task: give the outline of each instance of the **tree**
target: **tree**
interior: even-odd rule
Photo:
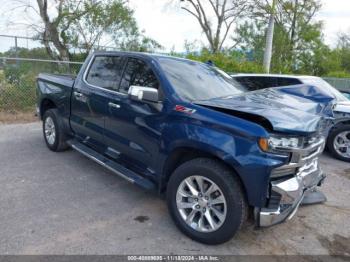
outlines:
[[[101,49],[101,41],[108,39],[109,41],[113,40],[114,35],[123,40],[131,31],[134,34],[139,34],[136,22],[133,16],[133,11],[121,0],[96,1],[88,0],[81,1],[67,0],[63,0],[65,3],[61,23],[59,27],[63,41],[64,40],[74,47],[81,49],[81,51],[88,53],[93,49]],[[68,15],[71,12],[75,13],[77,17],[72,17]]]
[[[69,39],[74,47],[80,48],[87,53],[92,49],[105,49],[105,47],[101,45],[101,41],[108,39],[109,42],[119,49],[133,51],[150,51],[161,48],[160,44],[154,40],[144,35],[144,31],[140,30],[133,16],[133,12],[122,0],[109,0],[97,3],[94,1],[85,1],[84,6],[85,7],[80,9],[83,14],[80,18],[73,21],[69,19],[64,19],[62,25],[62,29],[68,28],[66,31],[66,38]],[[76,1],[67,2],[67,9],[72,10],[76,9]]]
[[[250,1],[244,0],[179,0],[185,3],[181,8],[196,18],[209,43],[210,51],[214,53],[221,51],[229,33],[234,23],[240,18],[246,15],[252,7]]]
[[[63,14],[63,9],[64,1],[60,0],[57,6],[57,10],[58,14],[55,19],[50,19],[48,12],[48,4],[47,0],[37,0],[38,7],[40,16],[44,25],[44,29],[40,33],[43,39],[44,44],[48,53],[51,57],[55,57],[54,52],[50,46],[50,42],[52,43],[59,53],[58,58],[62,60],[69,60],[69,51],[66,43],[64,43],[65,39],[60,38],[59,28],[60,22],[64,16],[69,16],[73,19],[77,18],[80,14],[72,12]],[[61,33],[64,35],[64,29]]]
[[[336,50],[338,54],[339,54],[341,66],[342,66],[343,70],[348,72],[349,74],[350,72],[350,34],[342,33],[338,34],[337,48]]]
[[[133,49],[141,49],[160,48],[160,45],[154,40],[145,36],[139,29],[133,15],[133,10],[129,8],[127,0],[106,0],[102,1],[90,0],[36,0],[36,6],[32,6],[24,0],[18,0],[23,5],[25,13],[29,10],[34,10],[34,14],[38,14],[41,21],[40,25],[31,24],[30,27],[35,29],[39,39],[41,39],[49,55],[54,59],[65,60],[67,61],[72,59],[72,54],[77,49],[86,54],[93,49],[100,49],[104,48],[101,43],[107,41],[113,44],[115,48],[123,48],[130,45]],[[53,11],[50,7],[55,6]]]
[[[273,45],[272,66],[272,71],[280,73],[286,73],[299,72],[305,67],[310,73],[311,67],[306,65],[314,64],[318,66],[314,61],[320,58],[315,56],[322,54],[318,51],[324,48],[322,29],[322,23],[314,20],[314,18],[321,6],[318,0],[276,0],[275,25]],[[247,22],[239,27],[235,32],[239,35],[235,38],[241,40],[237,47],[249,48],[259,55],[254,55],[259,63],[263,63],[263,55],[265,34],[264,34],[267,22],[270,16],[271,8],[269,2],[262,0],[256,0],[256,5],[253,14],[257,19]],[[315,68],[315,73],[319,70]]]
[[[296,61],[298,58],[298,53],[301,51],[306,51],[311,49],[315,46],[316,42],[322,42],[321,38],[322,36],[322,23],[314,21],[315,16],[321,8],[321,4],[319,0],[279,0],[277,7],[279,10],[276,17],[276,21],[284,30],[287,36],[291,56],[289,61],[293,63],[291,66],[297,66]]]

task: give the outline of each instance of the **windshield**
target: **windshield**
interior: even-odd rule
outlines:
[[[249,91],[234,80],[227,74],[221,70],[203,63],[187,60],[183,60],[163,57],[158,60],[166,76],[179,96],[185,99],[194,100],[208,100],[213,98],[230,96],[240,94]]]
[[[328,91],[335,97],[337,101],[347,101],[348,99],[340,92],[323,79],[319,78],[306,78],[302,81],[306,84],[312,85]]]

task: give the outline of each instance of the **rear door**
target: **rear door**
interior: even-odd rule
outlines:
[[[148,62],[137,58],[129,58],[124,71],[120,86],[119,92],[109,96],[109,116],[106,121],[106,134],[105,138],[108,145],[108,154],[125,163],[131,169],[138,173],[152,176],[154,172],[153,168],[157,159],[157,155],[159,151],[160,136],[159,127],[162,107],[162,103],[148,103],[130,100],[128,94],[129,87],[132,85],[156,88],[160,91],[160,85],[155,73]]]
[[[125,58],[121,56],[107,55],[96,55],[91,60],[82,78],[76,84],[73,91],[71,102],[71,124],[72,128],[75,132],[78,139],[92,147],[99,152],[103,152],[106,150],[106,146],[104,138],[105,126],[105,120],[109,113],[108,103],[109,101],[109,97],[118,90],[125,61]]]

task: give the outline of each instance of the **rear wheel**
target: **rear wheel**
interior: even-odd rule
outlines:
[[[331,154],[336,158],[340,160],[350,162],[350,125],[342,125],[338,127],[337,127],[331,131],[328,137],[327,146]]]
[[[44,113],[43,120],[43,133],[46,144],[49,149],[56,152],[62,151],[67,149],[68,145],[66,144],[67,138],[64,132],[64,128],[63,125],[62,120],[59,115],[57,109],[49,109]]]
[[[247,206],[241,184],[239,180],[231,170],[216,160],[204,158],[200,158],[189,161],[183,164],[176,169],[169,180],[167,194],[167,200],[170,213],[175,223],[181,231],[191,238],[197,241],[208,244],[219,244],[227,241],[233,237],[246,219],[247,213]]]

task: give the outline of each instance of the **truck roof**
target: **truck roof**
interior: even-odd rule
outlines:
[[[161,58],[167,58],[177,60],[194,61],[192,60],[191,60],[179,57],[172,56],[164,54],[156,53],[139,52],[131,51],[96,51],[92,54],[97,55],[112,55],[110,54],[117,55],[119,54],[124,55],[132,55],[140,57],[148,58],[152,58],[156,59]],[[199,62],[198,60],[197,62]]]

